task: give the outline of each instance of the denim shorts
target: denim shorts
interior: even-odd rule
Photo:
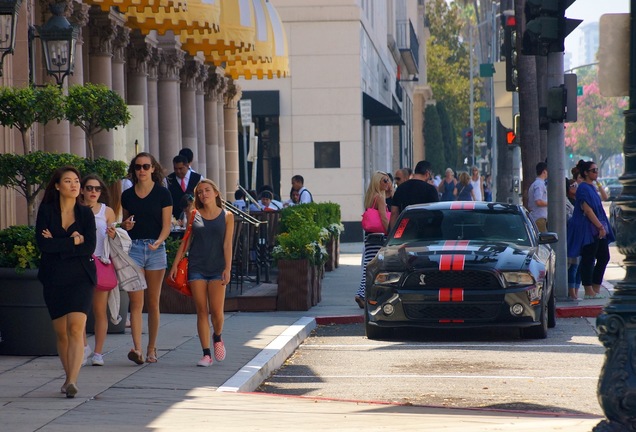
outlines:
[[[194,281],[201,280],[208,282],[218,280],[222,280],[222,274],[220,273],[214,273],[210,275],[205,275],[201,273],[193,272],[188,272],[188,281],[190,282]]]
[[[167,268],[167,259],[165,246],[165,242],[156,250],[150,250],[149,245],[154,243],[157,240],[151,239],[138,239],[132,240],[132,244],[128,254],[136,263],[141,268],[147,270],[162,270]]]

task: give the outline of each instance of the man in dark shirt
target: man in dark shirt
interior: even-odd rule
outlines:
[[[400,213],[408,206],[414,204],[420,204],[439,201],[439,195],[437,189],[428,182],[431,177],[431,164],[427,161],[423,160],[418,162],[413,173],[413,178],[401,183],[394,193],[391,208],[391,216],[389,224],[390,229],[393,227]]]
[[[187,194],[194,195],[194,189],[201,179],[201,175],[197,173],[190,171],[188,161],[186,157],[182,155],[178,155],[173,158],[173,164],[174,172],[167,176],[167,180],[168,188],[171,194],[173,203],[173,216],[177,219],[179,219],[183,209],[180,208],[180,203],[183,196]]]

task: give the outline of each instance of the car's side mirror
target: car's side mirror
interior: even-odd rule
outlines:
[[[367,243],[371,245],[378,245],[383,246],[387,240],[387,236],[385,234],[379,233],[372,233],[367,236]]]
[[[546,244],[558,242],[558,237],[557,233],[553,232],[540,232],[538,237],[539,243],[540,244]]]

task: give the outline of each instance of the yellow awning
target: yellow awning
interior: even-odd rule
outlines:
[[[268,0],[252,0],[254,9],[255,25],[255,38],[254,49],[238,53],[227,59],[226,66],[233,66],[237,64],[243,64],[250,63],[254,64],[258,62],[271,62],[274,51],[274,40],[273,31],[266,4]]]
[[[251,79],[254,77],[261,79],[267,78],[270,79],[276,77],[280,78],[289,76],[288,46],[287,41],[286,34],[279,15],[274,7],[269,1],[265,3],[273,35],[273,44],[272,42],[273,53],[271,61],[266,61],[260,60],[255,63],[251,62],[228,62],[225,70],[227,75],[235,79],[242,77],[246,79]]]
[[[155,12],[148,9],[147,8],[140,12],[139,9],[129,9],[125,14],[128,24],[132,27],[138,29],[144,34],[148,34],[151,30],[156,30],[158,34],[164,34],[170,30],[176,34],[197,31],[206,31],[215,32],[219,30],[220,10],[220,6],[218,2],[214,0],[188,0],[186,10],[175,11],[173,8],[160,8]]]
[[[218,34],[209,30],[200,30],[196,29],[191,32],[184,32],[179,35],[183,49],[194,55],[198,52],[202,52],[208,61],[219,65],[227,60],[237,53],[254,49],[255,39],[255,21],[252,0],[221,0],[221,14]]]
[[[156,13],[162,10],[168,10],[177,11],[186,9],[186,0],[86,0],[86,4],[99,6],[104,11],[109,11],[111,7],[117,7],[123,14],[129,10],[135,9],[141,13],[146,11]]]

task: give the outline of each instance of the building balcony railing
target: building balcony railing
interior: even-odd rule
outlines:
[[[417,75],[419,72],[419,42],[418,37],[410,20],[398,20],[396,26],[396,43],[407,69],[408,74]]]

